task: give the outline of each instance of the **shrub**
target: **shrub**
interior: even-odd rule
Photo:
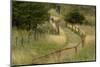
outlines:
[[[77,23],[82,24],[83,24],[83,22],[85,19],[84,15],[83,15],[78,11],[74,11],[70,12],[70,13],[65,15],[65,21],[69,22],[73,24]]]

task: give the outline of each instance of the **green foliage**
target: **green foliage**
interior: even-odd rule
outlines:
[[[82,24],[85,19],[85,17],[80,13],[78,12],[80,11],[75,11],[77,10],[70,12],[69,14],[65,15],[65,21],[67,21],[73,24],[77,23]]]
[[[42,24],[43,22],[48,20],[49,15],[48,14],[48,7],[45,5],[47,4],[39,3],[25,2],[13,1],[13,13],[12,18],[13,16],[13,23],[12,21],[13,26],[15,26],[21,29],[26,29],[24,28],[28,29],[32,28],[33,29],[37,28],[38,23],[39,24]]]

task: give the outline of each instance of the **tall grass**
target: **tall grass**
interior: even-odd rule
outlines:
[[[95,44],[93,44],[89,46],[84,48],[77,54],[72,57],[67,57],[63,60],[66,62],[73,62],[86,61],[94,61],[96,56],[95,53]]]
[[[42,55],[48,54],[56,50],[60,49],[63,45],[58,45],[57,43],[53,42],[50,41],[50,43],[47,39],[46,40],[44,35],[37,40],[34,40],[33,33],[29,39],[28,38],[28,34],[27,36],[28,32],[26,32],[23,30],[18,30],[14,28],[12,31],[13,32],[12,41],[12,60],[13,64],[16,64],[14,65],[19,64],[17,65],[22,64],[30,64],[34,62],[32,61],[35,57],[36,58],[40,56],[44,56]],[[21,40],[23,37],[23,43],[22,45]],[[17,45],[16,42],[16,36],[17,38]],[[24,32],[21,34],[19,33]],[[43,59],[41,62],[44,61]]]
[[[67,43],[74,43],[72,44],[80,42],[80,37],[76,34],[70,30],[66,28],[64,29],[66,36],[67,39],[66,44],[62,45],[58,45],[57,43],[53,42],[50,41],[50,43],[47,39],[46,40],[44,35],[37,40],[34,40],[34,38],[32,35],[28,40],[28,32],[25,33],[25,31],[21,30],[13,29],[12,44],[12,61],[14,65],[19,64],[17,65],[22,64],[26,64],[24,65],[28,64],[32,64],[33,63],[33,59],[39,57],[50,53],[55,51],[56,50],[57,50],[64,47],[64,46],[67,47],[65,46],[69,44]],[[69,57],[65,57],[62,62],[69,62],[82,61],[86,61],[95,60],[95,42],[92,42],[87,44],[90,44],[90,46],[82,48],[81,52],[80,50],[79,53],[73,56]],[[42,62],[44,63],[45,61],[45,64],[47,59],[43,58],[45,59],[43,59],[38,62]],[[22,36],[23,38],[24,43],[23,45],[20,43]],[[16,43],[16,35],[18,37],[17,46]],[[21,33],[22,31],[24,32],[23,35],[20,35],[20,31]],[[28,41],[29,39],[29,43]]]

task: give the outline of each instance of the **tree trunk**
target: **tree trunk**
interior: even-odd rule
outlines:
[[[34,32],[34,40],[37,40],[37,29],[35,29]]]

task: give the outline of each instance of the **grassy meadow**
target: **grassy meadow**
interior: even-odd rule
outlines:
[[[27,33],[25,36],[25,34],[21,35],[16,32],[21,32],[17,30],[14,30],[13,33],[12,39],[13,37],[12,42],[13,42],[12,45],[13,43],[12,48],[13,51],[12,52],[13,64],[28,64],[32,63],[32,59],[33,59],[40,56],[47,54],[56,50],[64,46],[60,44],[56,44],[58,43],[51,41],[53,40],[49,41],[44,37],[44,36],[39,39],[40,40],[35,41],[32,37],[32,34],[30,39],[28,43]],[[21,38],[24,37],[23,40],[24,44],[22,46],[21,42]],[[14,36],[18,36],[17,45],[16,42],[16,37]]]
[[[11,43],[12,51],[12,56],[11,54],[12,61],[12,65],[16,65],[39,64],[55,63],[70,62],[89,61],[95,61],[96,55],[96,35],[96,18],[95,14],[96,10],[95,11],[95,6],[70,5],[62,4],[43,3],[31,2],[25,2],[13,1],[13,12],[12,17],[13,15],[12,24],[12,45]],[[84,39],[84,47],[82,47],[83,43],[82,36],[85,35],[86,35]],[[67,24],[70,24],[71,29],[67,27]],[[76,45],[79,44],[78,46]],[[75,28],[75,32],[74,30]],[[41,58],[38,58],[39,57]]]

